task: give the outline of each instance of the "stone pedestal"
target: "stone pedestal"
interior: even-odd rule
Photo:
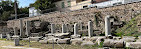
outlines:
[[[51,32],[53,35],[56,31],[55,30],[55,24],[51,24]]]
[[[88,32],[89,38],[93,36],[93,25],[91,21],[89,21],[88,24]]]
[[[19,36],[11,36],[13,37],[15,46],[19,46],[20,45],[19,41],[20,43]]]
[[[30,21],[26,21],[26,35],[29,36],[30,34]]]
[[[105,17],[105,36],[111,35],[111,25],[110,20],[110,16],[109,15]]]

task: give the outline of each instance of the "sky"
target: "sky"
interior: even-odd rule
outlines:
[[[37,0],[16,0],[19,1],[19,7],[28,7],[30,3],[33,3]],[[15,0],[11,0],[13,1]]]

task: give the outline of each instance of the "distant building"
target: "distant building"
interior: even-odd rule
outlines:
[[[40,11],[36,9],[34,8],[36,7],[32,7],[30,8],[29,9],[29,17],[38,16],[40,15]]]
[[[113,6],[125,4],[137,2],[140,2],[141,0],[108,0],[110,1],[106,1],[101,3],[97,3],[89,5],[87,6],[90,7],[103,8]]]
[[[89,7],[87,6],[90,5],[94,3],[98,3],[106,1],[109,1],[107,0],[59,0],[61,1],[56,1],[55,3],[57,7],[58,10],[63,11],[70,11],[77,10],[81,9]]]

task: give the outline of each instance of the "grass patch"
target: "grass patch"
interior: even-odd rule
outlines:
[[[0,40],[6,40],[4,41],[8,40],[5,38],[0,38]]]
[[[126,23],[122,28],[118,28],[115,32],[118,32],[116,33],[115,34],[115,35],[120,36],[133,36],[137,37],[137,36],[141,35],[140,31],[139,33],[138,30],[137,22],[138,20],[136,18],[136,17],[132,19],[128,22],[124,22]],[[139,16],[141,15],[137,16],[137,17],[141,17]]]

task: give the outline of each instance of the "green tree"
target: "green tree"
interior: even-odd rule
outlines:
[[[5,20],[4,21],[8,20],[9,15],[10,17],[11,12],[9,11],[4,11],[2,15],[1,20]]]
[[[30,7],[35,7],[37,9],[44,10],[49,9],[55,7],[55,4],[53,4],[54,0],[36,0],[36,2],[32,4],[30,4]]]
[[[4,1],[0,2],[0,19],[6,21],[4,20],[8,20],[8,18],[14,18],[15,17],[14,14],[15,14],[14,7],[14,2],[10,1]],[[29,13],[28,10],[29,12],[28,7],[24,7],[26,8],[19,8],[17,9],[18,13],[18,17],[27,17]],[[12,17],[12,15],[13,15],[13,16]]]
[[[19,14],[29,14],[29,10],[28,7],[23,7],[25,8],[19,8],[18,10]]]
[[[21,18],[30,16],[27,14],[29,14],[29,10],[28,7],[23,7],[25,8],[19,8],[18,11],[18,16]]]
[[[14,2],[6,1],[2,1],[1,3],[0,1],[1,10],[5,11],[9,11],[14,9]]]
[[[0,3],[0,16],[1,20],[8,20],[8,17],[10,17],[10,14],[13,13],[9,11],[13,11],[14,7],[14,2],[10,1],[3,1],[1,2]]]

